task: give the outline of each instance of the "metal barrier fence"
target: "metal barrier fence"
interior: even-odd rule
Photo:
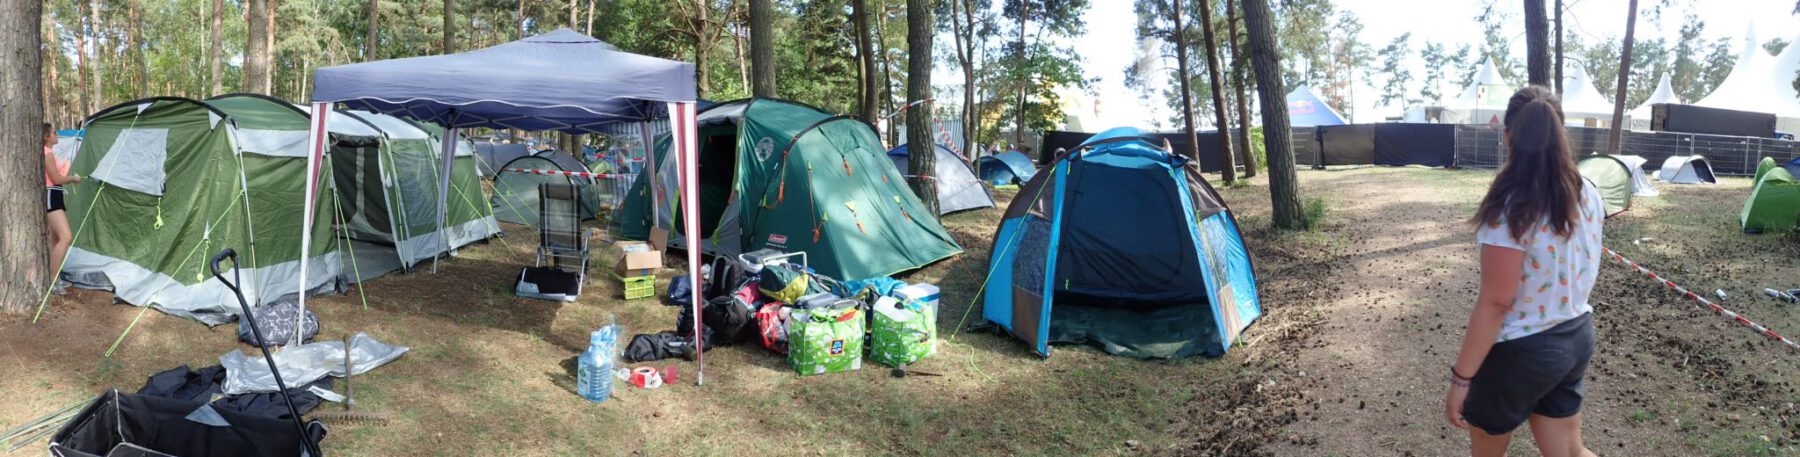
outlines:
[[[1771,157],[1783,165],[1800,157],[1800,141],[1761,138],[1650,131],[1624,131],[1621,140],[1622,155],[1642,156],[1653,170],[1671,156],[1701,155],[1707,159],[1716,174],[1751,176],[1762,157]],[[1456,167],[1487,169],[1498,169],[1505,161],[1502,130],[1498,125],[1466,124],[1456,126],[1454,133],[1454,158]],[[1321,141],[1316,127],[1297,127],[1290,130],[1296,164],[1303,167],[1321,163]],[[1607,150],[1610,129],[1569,126],[1570,147],[1577,155]]]

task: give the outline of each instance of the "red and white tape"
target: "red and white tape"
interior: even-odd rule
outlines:
[[[506,171],[546,175],[557,175],[581,177],[604,179],[609,178],[622,178],[629,177],[632,175],[624,174],[581,172],[554,170],[526,169],[518,168],[508,168],[503,170]]]
[[[1604,253],[1610,256],[1617,261],[1631,267],[1644,274],[1651,279],[1657,281],[1684,296],[1698,302],[1716,314],[1729,318],[1741,325],[1767,337],[1783,344],[1800,354],[1800,344],[1770,329],[1750,320],[1735,312],[1725,308],[1691,291],[1684,288],[1615,252],[1609,248],[1602,247]]]

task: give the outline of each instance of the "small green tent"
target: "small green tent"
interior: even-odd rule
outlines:
[[[698,114],[701,234],[705,253],[729,256],[765,248],[807,253],[811,267],[838,279],[864,279],[914,269],[959,253],[962,249],[911,191],[868,124],[797,103],[771,99],[753,99],[722,103]],[[618,234],[628,239],[647,239],[653,227],[675,227],[669,239],[680,240],[681,224],[673,219],[677,170],[665,135],[656,148],[655,169],[646,168],[634,182],[616,218]]]
[[[1781,232],[1795,230],[1800,221],[1800,180],[1785,169],[1777,167],[1765,171],[1757,181],[1751,195],[1747,201],[1740,217],[1742,225],[1746,233]]]
[[[1776,160],[1771,157],[1764,157],[1759,162],[1753,177],[1753,183],[1760,182],[1762,178],[1769,170],[1779,168],[1781,167]]]
[[[1578,162],[1579,174],[1594,184],[1602,197],[1607,216],[1615,215],[1630,208],[1634,182],[1630,166],[1613,156],[1604,154],[1595,154],[1582,157]]]

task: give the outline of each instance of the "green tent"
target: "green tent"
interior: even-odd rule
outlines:
[[[1629,209],[1633,193],[1633,176],[1629,165],[1613,156],[1605,154],[1595,154],[1582,157],[1578,162],[1579,174],[1594,184],[1602,197],[1607,216],[1611,216]]]
[[[1760,182],[1761,178],[1771,169],[1781,168],[1777,161],[1771,157],[1764,157],[1759,162],[1753,177],[1753,183]]]
[[[491,203],[483,190],[473,143],[459,136],[455,142],[449,195],[446,203],[444,230],[448,240],[447,246],[452,249],[490,238],[501,233]],[[441,161],[441,146],[446,130],[440,126],[426,122],[408,121],[413,125],[429,133],[433,161]],[[437,196],[436,185],[440,166],[434,164],[428,169],[432,179],[433,189],[430,195]],[[432,199],[431,204],[436,206],[436,201]],[[374,114],[382,117],[386,115]]]
[[[962,249],[911,191],[868,124],[797,103],[771,99],[750,99],[719,104],[698,114],[701,235],[706,253],[725,256],[766,248],[807,253],[809,264],[823,274],[842,279],[864,279],[914,269],[959,253]],[[656,147],[655,169],[646,168],[634,182],[616,216],[617,232],[626,239],[647,239],[653,227],[675,227],[669,240],[681,240],[682,227],[673,217],[678,194],[676,165],[671,159],[666,135]]]
[[[207,260],[223,247],[238,249],[245,293],[256,304],[299,293],[295,280],[300,266],[308,120],[288,106],[246,99],[203,102],[184,98],[162,97],[127,102],[99,112],[84,122],[88,136],[70,170],[90,179],[68,188],[67,209],[76,234],[64,271],[79,286],[114,290],[117,299],[217,325],[235,317],[235,297],[208,274]],[[307,291],[334,290],[341,267],[336,247],[328,242],[313,244],[306,256],[310,272]],[[317,240],[331,239],[331,217],[317,217],[309,229]],[[312,209],[322,216],[331,210],[331,199],[320,198]]]
[[[1794,230],[1800,222],[1800,216],[1796,216],[1800,209],[1800,180],[1785,169],[1777,167],[1762,172],[1740,216],[1742,226],[1747,233],[1782,232]]]

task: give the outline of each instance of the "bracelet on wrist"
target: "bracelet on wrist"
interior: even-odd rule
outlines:
[[[1463,376],[1458,373],[1455,366],[1451,364],[1450,369],[1450,375],[1452,380],[1458,380],[1466,382],[1472,382],[1472,376]]]

